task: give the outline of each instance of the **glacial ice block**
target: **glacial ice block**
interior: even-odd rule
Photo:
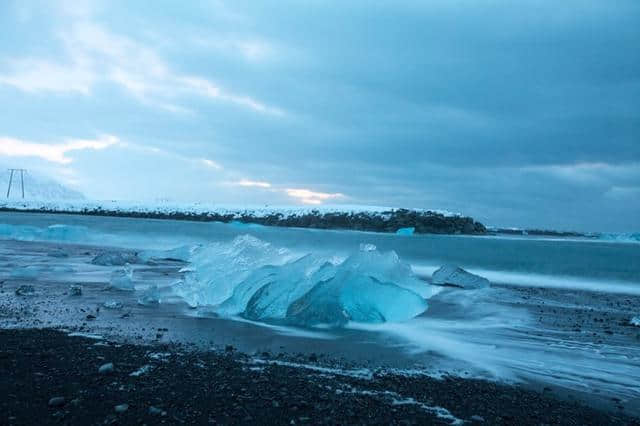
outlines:
[[[372,244],[362,244],[360,249],[344,259],[313,253],[297,257],[286,249],[278,248],[247,234],[227,243],[215,243],[198,250],[189,260],[184,280],[172,287],[173,294],[180,297],[192,306],[207,306],[220,315],[240,315],[252,320],[284,322],[304,326],[323,324],[342,325],[349,321],[368,322],[403,321],[423,313],[427,308],[427,299],[439,290],[416,277],[408,264],[401,261],[395,252],[380,253]]]
[[[428,307],[426,299],[432,296],[434,292],[431,286],[416,278],[408,265],[401,262],[395,252],[381,253],[374,249],[361,249],[339,264],[323,266],[316,274],[318,278],[316,285],[304,295],[289,305],[285,320],[290,323],[307,326],[323,324],[342,325],[349,321],[374,323],[403,321],[414,317],[426,311]]]
[[[253,272],[264,265],[283,265],[292,257],[287,250],[275,247],[269,243],[249,235],[242,235],[229,242],[212,243],[197,250],[189,259],[190,266],[186,271],[184,280],[173,288],[174,294],[180,297],[191,306],[212,306],[219,305],[233,295],[235,288]]]
[[[301,297],[317,283],[331,277],[335,274],[334,265],[321,258],[312,255],[308,255],[298,260],[282,266],[276,269],[276,273],[271,276],[269,282],[257,290],[246,303],[245,316],[251,319],[257,320],[282,319],[286,316],[288,307],[296,300]]]
[[[122,290],[135,290],[133,282],[133,271],[132,267],[127,263],[122,270],[115,271],[111,274],[110,283],[112,287]]]
[[[445,265],[434,272],[432,276],[432,283],[438,285],[447,285],[464,288],[465,289],[475,289],[487,287],[491,284],[486,278],[470,273],[454,265]]]
[[[347,270],[341,272],[332,279],[318,284],[309,292],[289,306],[286,318],[290,323],[309,326],[323,324],[334,325],[343,325],[349,321],[376,323],[408,320],[426,311],[428,306],[426,300],[415,293],[388,282],[382,282],[371,276],[358,274],[354,271]]]

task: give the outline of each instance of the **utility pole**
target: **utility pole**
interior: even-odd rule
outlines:
[[[15,172],[19,172],[20,173],[21,183],[21,188],[22,198],[24,199],[25,195],[24,190],[24,172],[26,172],[26,169],[8,169],[10,173],[10,177],[7,192],[7,198],[9,198],[12,184],[13,177]]]

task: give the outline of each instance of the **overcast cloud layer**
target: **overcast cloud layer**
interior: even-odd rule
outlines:
[[[370,204],[457,210],[492,225],[588,230],[629,231],[640,227],[640,1],[475,1],[331,2],[324,1],[78,2],[42,2],[18,0],[0,3],[0,163],[47,174],[93,198],[196,201],[250,204]]]

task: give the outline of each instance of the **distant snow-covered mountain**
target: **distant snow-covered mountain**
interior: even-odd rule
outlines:
[[[24,192],[25,200],[81,200],[85,198],[83,194],[49,178],[29,172],[24,173]],[[22,199],[21,181],[19,172],[15,172],[13,177],[9,200],[18,200]],[[10,172],[5,168],[0,169],[0,199],[6,200],[8,186],[10,178]]]

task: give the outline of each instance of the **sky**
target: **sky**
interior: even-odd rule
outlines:
[[[223,203],[243,205],[356,204],[442,209],[468,214],[488,225],[619,232],[640,230],[640,7],[638,0],[600,1],[498,0],[351,1],[244,0],[222,1],[58,1],[7,0],[0,2],[0,163],[48,176],[94,199]]]

